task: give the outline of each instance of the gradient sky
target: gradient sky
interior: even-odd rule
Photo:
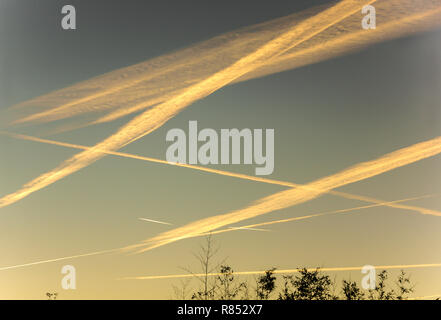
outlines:
[[[306,183],[406,146],[439,136],[441,131],[441,30],[427,32],[378,44],[361,51],[297,69],[229,86],[192,105],[153,133],[124,148],[124,152],[165,159],[167,131],[172,128],[187,129],[189,120],[197,120],[200,128],[275,128],[275,169],[270,178],[299,183]],[[192,1],[47,1],[43,2],[0,0],[0,110],[30,99],[116,69],[147,60],[236,29],[290,14],[328,1],[224,1],[220,2]],[[285,189],[281,187],[135,160],[108,156],[86,168],[0,211],[0,267],[126,246],[168,230],[170,226],[138,221],[139,217],[171,222],[175,228],[192,221],[240,208],[257,199]],[[356,212],[270,226],[271,232],[236,231],[215,236],[221,247],[219,258],[226,256],[235,270],[259,270],[274,266],[279,268],[348,266],[441,263],[441,218],[393,208],[379,207]],[[177,280],[116,280],[121,277],[183,273],[180,267],[198,267],[192,253],[198,249],[201,237],[178,242],[138,255],[113,254],[83,258],[0,272],[0,299],[42,299],[47,291],[60,293],[60,299],[154,299],[170,298]],[[7,194],[76,153],[75,150],[0,136],[0,197]],[[435,156],[338,190],[392,201],[405,198],[441,192],[440,156]],[[359,206],[365,203],[326,195],[312,201],[252,219],[245,224]],[[50,136],[54,140],[90,145],[97,143],[128,121],[128,117],[111,123]],[[441,268],[408,269],[416,286],[415,296],[441,294]],[[77,31],[65,31],[60,28],[61,6],[72,3],[77,9]],[[61,267],[70,263],[77,268],[77,290],[65,291],[60,288]],[[408,203],[441,211],[441,196]],[[254,174],[254,165],[216,166],[228,171]],[[18,132],[43,135],[45,125],[14,129]],[[360,272],[339,272],[336,277],[359,279]]]

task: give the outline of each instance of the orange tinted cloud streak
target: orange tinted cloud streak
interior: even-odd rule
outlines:
[[[314,16],[294,25],[287,31],[263,45],[253,52],[244,56],[228,67],[217,72],[200,82],[191,86],[179,95],[148,110],[131,120],[114,134],[93,147],[78,154],[65,161],[52,170],[27,183],[19,190],[0,199],[0,208],[10,205],[51,184],[95,162],[104,156],[103,151],[112,151],[117,150],[134,141],[150,133],[160,127],[170,119],[194,102],[207,96],[230,83],[236,79],[264,64],[270,59],[279,56],[290,49],[310,39],[324,30],[341,21],[355,12],[359,11],[362,6],[374,2],[374,0],[358,1],[344,0]]]

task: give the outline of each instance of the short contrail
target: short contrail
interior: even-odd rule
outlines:
[[[441,215],[441,212],[434,210],[413,206],[398,204],[402,201],[394,202],[386,201],[364,196],[357,195],[331,190],[327,191],[321,190],[313,190],[309,187],[304,185],[289,182],[242,174],[219,170],[201,166],[187,164],[173,163],[164,160],[148,157],[113,151],[107,151],[103,150],[102,152],[106,154],[151,162],[176,166],[212,173],[221,175],[253,181],[295,188],[303,188],[307,190],[318,191],[322,191],[337,196],[349,199],[378,204],[378,205],[414,211],[425,214]],[[14,138],[43,143],[82,150],[89,150],[91,147],[39,138],[31,136],[0,131],[0,133]]]
[[[138,252],[141,252],[173,242],[200,234],[205,234],[224,226],[232,224],[270,212],[282,209],[311,200],[321,195],[326,191],[369,178],[414,162],[434,156],[441,152],[441,136],[433,139],[406,147],[385,155],[377,159],[359,164],[335,174],[315,181],[306,185],[312,189],[299,188],[282,191],[254,202],[248,207],[228,213],[203,219],[164,233],[144,241],[145,248]]]
[[[204,274],[179,274],[169,275],[145,276],[141,276],[125,277],[117,279],[119,280],[151,280],[166,279],[189,278],[207,276],[211,277],[223,275],[220,273],[212,273]],[[422,264],[400,265],[385,265],[373,266],[378,270],[404,269],[427,268],[434,268],[441,267],[441,263],[435,263],[433,264]],[[340,267],[318,268],[320,267],[312,268],[307,268],[308,271],[314,271],[318,269],[324,272],[356,271],[362,270],[363,266],[358,267]],[[263,274],[266,272],[261,270],[262,271],[242,271],[234,272],[234,275],[256,275]],[[274,270],[274,274],[287,274],[298,273],[300,269],[286,269],[278,270]]]
[[[236,230],[244,230],[257,231],[261,231],[268,232],[271,230],[265,229],[257,228],[245,226],[241,227],[231,227],[227,228],[230,229],[227,231]]]
[[[150,222],[160,224],[168,225],[172,225],[171,223],[160,221],[150,219],[144,218],[139,218],[139,220]]]
[[[102,150],[114,151],[154,131],[194,102],[207,96],[247,73],[264,64],[269,60],[282,54],[292,48],[308,40],[357,11],[364,5],[372,3],[376,0],[355,1],[343,0],[330,8],[293,26],[285,32],[260,47],[250,54],[243,56],[230,66],[215,73],[204,80],[193,85],[177,96],[148,110],[131,120],[114,134],[90,149],[82,152],[65,161],[53,170],[42,175],[24,185],[21,189],[0,199],[0,208],[10,205],[47,186],[93,163],[103,157]]]

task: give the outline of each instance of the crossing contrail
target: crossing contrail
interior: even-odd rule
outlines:
[[[15,123],[38,122],[46,122],[67,118],[87,112],[110,111],[110,113],[95,120],[89,120],[79,125],[70,125],[58,128],[56,132],[114,120],[163,102],[179,94],[190,86],[200,81],[232,62],[238,56],[251,48],[256,48],[288,28],[294,23],[299,23],[323,8],[323,6],[267,22],[228,33],[189,48],[128,67],[110,73],[20,104],[29,107],[42,105],[52,107],[45,111],[35,113],[15,121]],[[355,12],[341,21],[336,23],[310,39],[280,55],[269,60],[263,65],[245,74],[232,82],[243,81],[295,68],[327,59],[353,51],[374,43],[426,30],[441,24],[441,1],[421,0],[416,7],[413,0],[394,0],[382,1],[375,1],[378,22],[377,28],[367,31],[360,28],[360,12]]]
[[[251,53],[296,25],[315,15],[330,5],[312,8],[300,13],[295,13],[288,16],[230,32],[193,46],[131,66],[123,68],[61,90],[22,103],[13,108],[26,106],[25,110],[33,111],[40,106],[49,106],[48,110],[35,113],[15,121],[15,123],[42,122],[57,120],[89,112],[104,110],[113,110],[117,113],[126,108],[130,113],[165,101],[179,92],[199,82],[229,66],[242,57]],[[104,117],[96,122],[106,121]]]
[[[380,206],[382,204],[374,204],[372,205],[350,208],[309,215],[299,217],[295,217],[281,220],[271,221],[256,224],[234,227],[218,230],[203,234],[194,235],[194,237],[207,235],[211,234],[212,235],[244,229],[252,229],[256,230],[255,227],[302,220],[321,216],[331,214],[342,213]],[[47,259],[39,261],[4,267],[0,267],[0,271],[16,269],[26,267],[43,264],[79,258],[105,254],[116,252],[115,253],[124,251],[142,246],[144,244],[135,244],[130,246],[126,246],[119,248],[97,251],[89,253],[68,256],[59,258]],[[422,196],[409,198],[398,200],[388,202],[390,203],[395,203],[427,198],[435,195],[424,195]],[[265,229],[256,229],[259,231],[269,231]]]
[[[207,96],[247,73],[264,64],[269,60],[282,54],[292,48],[306,41],[352,14],[360,10],[363,5],[372,3],[376,0],[362,1],[344,0],[331,7],[293,26],[285,32],[263,45],[253,52],[242,57],[231,65],[213,74],[202,81],[191,86],[179,95],[148,110],[137,116],[122,127],[114,134],[93,147],[78,154],[63,162],[59,166],[27,183],[19,190],[0,199],[0,208],[10,205],[47,186],[95,162],[104,156],[102,150],[114,151],[154,131],[194,102]]]
[[[230,227],[218,230],[211,231],[206,233],[195,234],[188,238],[220,234],[233,231],[231,229],[244,228],[254,228],[264,226],[277,224],[310,219],[329,215],[342,214],[355,211],[376,207],[383,206],[388,206],[399,203],[404,202],[418,200],[437,196],[440,194],[430,194],[421,196],[414,197],[381,203],[368,205],[335,210],[301,216],[283,219],[269,221],[236,227]],[[132,250],[138,248],[145,246],[144,242],[139,244],[133,245],[123,248],[122,251]],[[181,240],[181,238],[177,238],[175,239],[168,239],[175,241]]]
[[[229,231],[232,230],[243,230],[260,231],[270,231],[265,229],[256,228],[244,226],[242,227],[229,227]],[[151,219],[143,218],[139,218],[139,220],[149,222],[166,225],[172,225],[172,223],[165,222]]]
[[[141,249],[137,252],[142,252],[179,240],[203,234],[208,233],[221,227],[236,223],[248,219],[273,211],[279,210],[311,200],[321,195],[326,191],[369,178],[414,162],[434,156],[441,152],[441,136],[433,139],[406,147],[390,153],[371,161],[361,163],[332,175],[317,180],[306,185],[311,189],[303,188],[289,189],[266,197],[254,202],[247,207],[224,214],[209,217],[163,233],[155,237],[146,240],[137,246],[145,245],[145,249]]]
[[[398,200],[378,204],[374,204],[356,207],[335,210],[313,214],[302,216],[283,219],[269,221],[242,226],[238,228],[252,228],[270,225],[308,219],[329,215],[340,214],[371,208],[381,206],[389,206],[387,205],[403,202],[417,200],[438,196],[438,194],[430,194],[426,195]],[[212,231],[204,235],[224,233],[225,232],[229,232],[231,228]]]
[[[293,49],[281,56],[276,58],[259,68],[234,81],[235,83],[249,80],[296,68],[321,61],[359,49],[374,43],[425,30],[431,27],[441,24],[441,1],[436,8],[433,3],[425,8],[423,5],[424,10],[418,11],[414,4],[407,1],[400,0],[399,5],[397,0],[376,4],[378,14],[380,19],[384,18],[385,21],[372,30],[367,31],[359,28],[360,18],[358,14],[353,14],[351,21],[343,22],[344,29],[351,30],[345,33],[341,32],[342,26],[338,23],[338,32],[332,28],[325,31],[319,40],[315,37],[302,46]],[[171,95],[176,94],[170,87],[170,92],[162,97],[156,97],[147,101],[142,104],[127,108],[120,108],[88,124],[89,125],[112,121],[157,103],[161,99],[167,100]],[[394,17],[400,12],[402,16]],[[401,7],[401,10],[397,10],[397,6]]]
[[[277,185],[294,188],[304,188],[308,190],[313,190],[309,187],[304,185],[283,181],[236,173],[200,166],[188,164],[175,163],[171,163],[165,160],[113,151],[105,151],[101,151],[106,154],[157,163],[182,167],[201,171],[211,173],[247,180]],[[330,194],[348,199],[357,200],[365,202],[374,203],[378,205],[414,211],[424,214],[441,215],[441,212],[419,207],[400,204],[401,201],[395,202],[390,202],[369,197],[357,195],[331,190],[327,191],[321,190],[314,190],[317,191],[322,191]],[[89,150],[91,147],[39,138],[31,136],[0,131],[0,133],[14,138],[43,143],[82,150]]]
[[[285,54],[236,80],[236,82],[249,80],[300,67],[332,58],[358,50],[372,44],[427,30],[441,25],[441,1],[420,1],[416,7],[414,0],[392,0],[390,1],[378,1],[374,4],[378,23],[375,29],[365,30],[360,27],[360,14],[355,14],[349,17],[342,22],[328,29],[324,32],[303,44],[292,49]]]

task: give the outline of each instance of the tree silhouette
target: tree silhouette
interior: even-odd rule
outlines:
[[[312,271],[309,271],[305,268],[301,269],[298,269],[298,275],[294,276],[290,275],[288,276],[284,276],[284,286],[283,291],[279,295],[279,300],[331,300],[339,298],[332,294],[333,282],[329,276],[321,272],[318,268]]]
[[[48,300],[56,300],[58,296],[58,293],[51,293],[47,292],[46,295],[48,298]]]
[[[357,285],[358,284],[354,281],[350,281],[344,280],[342,282],[342,288],[343,298],[347,300],[362,300],[365,298],[365,294],[362,291]]]
[[[256,282],[256,295],[257,299],[264,300],[268,300],[272,292],[275,290],[276,286],[276,279],[277,279],[274,275],[275,268],[271,268],[273,269],[266,270],[264,275],[259,277],[258,278]]]
[[[220,267],[220,275],[216,277],[215,290],[215,296],[219,300],[232,300],[241,297],[246,298],[248,295],[248,287],[246,282],[237,282],[233,274],[234,272],[230,266],[222,265]]]
[[[389,273],[385,270],[378,272],[375,289],[364,290],[359,287],[355,281],[347,280],[342,280],[340,294],[335,293],[336,283],[325,273],[318,268],[311,270],[304,268],[299,268],[296,275],[282,275],[283,286],[280,291],[276,292],[278,278],[274,275],[276,268],[271,268],[255,279],[255,295],[250,298],[248,281],[240,281],[235,275],[232,267],[224,263],[215,263],[214,258],[218,251],[219,247],[215,245],[210,234],[205,239],[204,243],[200,248],[200,252],[194,255],[199,263],[202,272],[198,273],[193,272],[188,269],[184,269],[196,278],[199,283],[198,289],[191,294],[191,299],[208,300],[216,300],[251,299],[266,300],[274,298],[281,300],[372,300],[405,300],[415,290],[409,276],[402,270],[395,282],[395,288],[388,284]],[[178,299],[186,299],[190,292],[189,281],[181,282],[181,288],[174,287],[175,295]]]

